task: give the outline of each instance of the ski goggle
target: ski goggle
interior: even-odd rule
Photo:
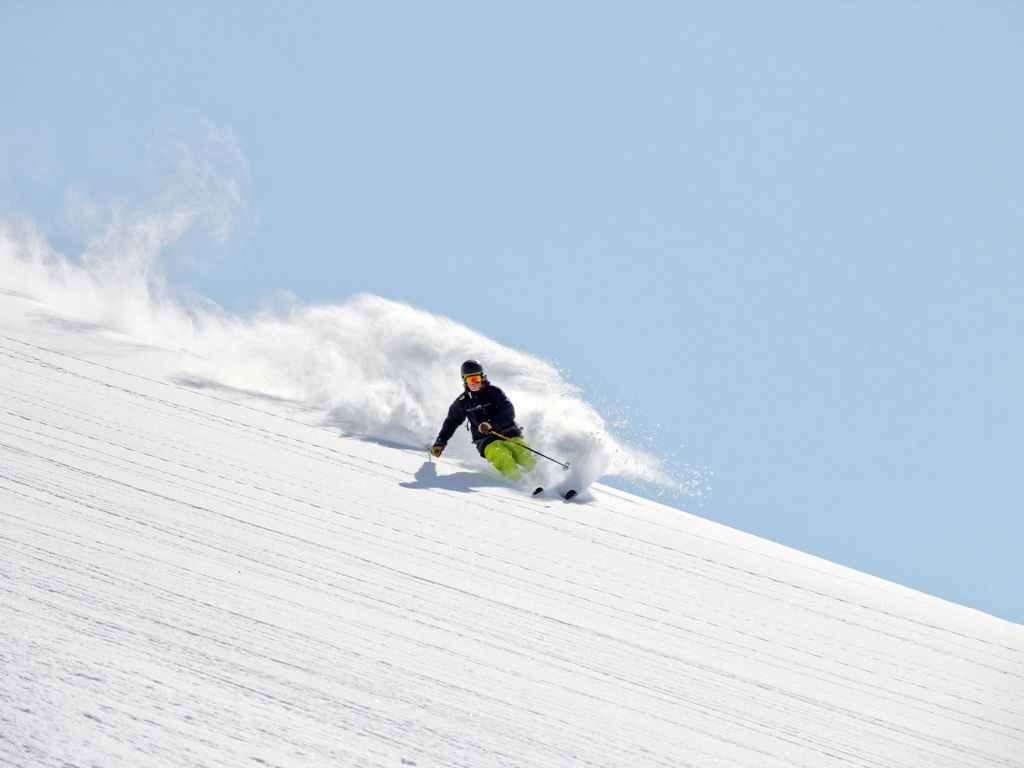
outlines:
[[[478,384],[482,382],[482,373],[476,373],[472,374],[469,374],[463,377],[465,382],[468,384]]]

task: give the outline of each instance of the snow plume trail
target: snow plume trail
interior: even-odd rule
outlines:
[[[153,343],[173,343],[181,330],[217,308],[197,296],[186,297],[165,278],[171,262],[195,262],[198,251],[209,252],[227,243],[235,232],[253,218],[245,199],[249,172],[247,162],[232,131],[204,123],[189,141],[164,138],[154,142],[155,159],[147,163],[145,185],[150,188],[142,204],[95,201],[79,188],[71,189],[59,218],[61,228],[82,240],[81,252],[71,259],[53,248],[40,228],[27,215],[0,214],[0,287],[29,296],[63,315],[105,326]]]
[[[371,295],[359,295],[341,304],[297,308],[284,315],[265,315],[243,320],[221,316],[215,324],[206,319],[189,347],[208,363],[207,376],[219,382],[301,402],[325,412],[327,421],[347,433],[424,449],[433,440],[452,400],[461,391],[460,364],[469,357],[482,361],[490,379],[507,391],[516,403],[518,419],[532,442],[551,456],[573,458],[574,476],[588,484],[607,472],[670,482],[659,473],[654,458],[625,445],[612,436],[599,413],[547,362],[504,346],[459,323],[398,302]],[[445,455],[466,459],[476,454],[467,436],[457,433]]]
[[[604,475],[616,475],[690,494],[699,481],[667,470],[653,455],[630,445],[612,433],[602,416],[551,363],[502,345],[453,320],[377,296],[358,295],[340,304],[296,307],[244,316],[228,314],[210,301],[176,289],[166,277],[168,253],[198,230],[214,240],[226,235],[243,206],[238,199],[239,184],[225,178],[218,164],[182,151],[180,182],[142,208],[89,206],[94,232],[86,235],[82,252],[74,258],[57,251],[34,222],[25,217],[0,216],[0,288],[38,300],[52,313],[119,332],[152,345],[180,351],[176,379],[197,386],[215,386],[288,401],[322,414],[325,423],[351,435],[422,449],[431,444],[452,401],[462,388],[458,366],[467,358],[480,360],[492,381],[510,394],[529,442],[550,456],[572,462],[574,483],[588,484]],[[445,456],[477,460],[468,436],[456,433]],[[538,465],[547,483],[560,479],[561,471],[554,463],[538,458]]]

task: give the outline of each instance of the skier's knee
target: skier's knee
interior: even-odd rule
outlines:
[[[535,459],[533,455],[527,448],[525,442],[522,438],[515,438],[513,441],[514,445],[513,452],[517,463],[527,470],[533,469],[535,463]]]
[[[515,455],[507,446],[502,443],[495,442],[489,445],[485,449],[485,457],[502,475],[511,480],[515,480],[519,479],[519,473]]]

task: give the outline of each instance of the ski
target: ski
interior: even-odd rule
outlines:
[[[576,489],[569,489],[565,491],[559,491],[558,494],[566,503],[577,497],[578,493]],[[532,491],[531,495],[535,497],[539,496],[546,491],[543,487],[538,486]]]

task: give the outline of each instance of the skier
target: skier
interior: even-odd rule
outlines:
[[[468,360],[460,366],[464,390],[452,404],[435,442],[430,451],[433,456],[439,457],[457,428],[468,418],[473,441],[481,456],[485,458],[507,479],[517,481],[521,479],[520,468],[528,471],[534,467],[535,460],[522,437],[522,431],[516,423],[514,407],[502,390],[490,383],[480,364],[474,360]],[[508,440],[495,436],[494,432],[502,434]]]

